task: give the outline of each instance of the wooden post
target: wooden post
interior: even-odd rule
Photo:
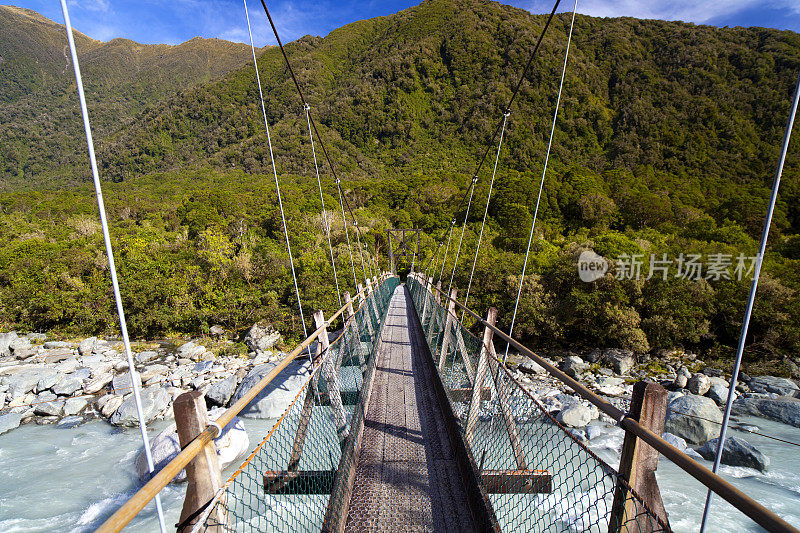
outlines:
[[[358,357],[360,366],[363,366],[365,361],[360,349],[360,341],[361,343],[360,333],[354,317],[354,313],[351,296],[349,292],[345,292],[344,296],[346,305],[346,321],[350,320],[350,326],[357,343],[356,350]],[[339,358],[339,367],[341,364],[341,355]]]
[[[493,376],[497,398],[501,407],[501,411],[517,465],[520,470],[527,470],[524,451],[522,447],[517,428],[513,411],[510,406],[508,400],[508,392],[502,381],[497,355],[492,341],[489,345],[490,352],[488,355],[489,366]]]
[[[660,453],[630,432],[625,432],[619,469],[619,475],[643,500],[647,507],[667,525],[668,521],[655,475]],[[667,390],[657,383],[641,381],[634,385],[629,416],[657,435],[662,435],[667,406]],[[644,513],[622,482],[617,482],[609,525],[609,532],[616,532],[623,528],[631,529],[629,522],[636,522],[638,531],[649,532],[661,529],[659,525],[652,522],[648,514]]]
[[[358,285],[359,294],[361,295],[361,303],[364,308],[365,313],[369,314],[369,310],[365,303],[367,299],[367,294],[364,290],[363,286],[360,282]],[[366,320],[366,324],[368,332],[371,340],[375,337],[374,332],[372,326],[371,320]]]
[[[178,529],[178,533],[188,532],[199,518],[205,505],[212,500],[222,485],[220,468],[215,444],[212,439],[185,467],[188,484],[179,521],[182,527]],[[192,391],[179,395],[173,403],[173,409],[180,446],[184,448],[209,426],[209,422],[204,395],[199,391]],[[211,520],[220,526],[220,532],[226,527],[224,505],[219,505],[212,513]],[[215,526],[201,531],[218,531]]]
[[[481,398],[481,392],[488,365],[488,361],[490,349],[488,347],[492,344],[493,332],[492,328],[486,327],[484,331],[478,364],[475,374],[475,378],[472,384],[473,388],[472,397],[470,403],[465,431],[465,440],[468,446],[471,446],[475,428],[479,413]],[[486,320],[490,325],[494,326],[497,314],[497,308],[491,307],[488,311]]]
[[[326,383],[337,429],[337,435],[340,443],[343,443],[347,435],[347,426],[338,380],[338,373],[334,365],[333,359],[330,355],[324,353],[330,348],[327,329],[325,326],[318,339],[318,353],[322,354],[322,374]],[[315,325],[318,330],[326,324],[322,310],[318,310],[314,315]]]
[[[438,365],[440,374],[444,371],[446,360],[446,355],[449,348],[450,340],[449,332],[455,319],[455,302],[457,294],[457,289],[452,287],[450,294],[450,299],[447,306],[447,316],[444,329],[445,333],[442,344],[441,350],[439,356],[439,365]]]

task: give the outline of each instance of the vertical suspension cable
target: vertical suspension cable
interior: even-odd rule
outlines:
[[[322,209],[324,229],[326,233],[329,246],[330,255],[339,305],[341,309],[342,303],[339,286],[337,273],[331,240],[329,223],[327,213],[325,206],[318,165],[314,143],[314,140],[309,115],[310,106],[306,103],[304,106],[308,126],[309,136],[311,144],[313,158],[320,196]]]
[[[337,177],[335,180],[339,197],[342,214],[343,219],[344,229],[346,236],[348,246],[349,256],[353,276],[355,293],[354,294],[358,292],[357,286],[358,284],[355,270],[353,257],[351,243],[349,237],[349,233],[347,227],[347,222],[344,209],[343,197],[342,195],[339,178]]]
[[[302,306],[298,284],[294,266],[288,231],[282,204],[282,199],[277,171],[268,123],[260,78],[255,52],[249,15],[247,8],[246,0],[243,0],[255,70],[263,117],[266,131],[272,167],[275,181],[278,200],[290,264],[301,320],[303,330],[304,338],[308,337]],[[309,358],[312,357],[309,345],[308,350]]]
[[[357,231],[356,235],[357,237],[357,243],[361,262],[362,266],[362,272],[364,277],[365,285],[367,278],[367,273],[365,265],[361,241],[360,237],[360,233],[358,230],[357,220],[354,224]]]
[[[470,189],[469,201],[468,202],[461,234],[454,261],[447,292],[446,294],[449,296],[452,286],[455,272],[462,244],[467,222],[476,184],[478,179],[477,175],[473,177]]]
[[[66,0],[61,0],[61,4],[74,72],[89,155],[91,169],[99,212],[113,290],[128,367],[129,375],[147,464],[149,472],[153,474],[155,469],[142,404],[138,373],[135,368],[121,295],[119,287],[113,251],[97,164],[88,112],[76,48]],[[159,493],[155,493],[155,503],[160,531],[166,533],[166,529],[163,510]]]
[[[759,248],[741,330],[724,413],[712,472],[716,473],[720,465],[736,387],[747,334],[753,308],[766,246],[781,179],[783,168],[800,99],[800,76],[798,76],[777,167],[774,179],[768,208],[761,236]],[[709,489],[707,495],[700,529],[700,533],[704,533],[712,500],[713,492]]]
[[[508,116],[510,115],[510,111],[506,110],[502,124],[500,136],[497,149],[496,157],[486,201],[485,211],[479,235],[467,290],[464,302],[464,307],[466,307],[468,301],[477,261],[485,225],[487,219],[491,196],[495,179],[501,149]],[[461,321],[463,322],[466,310],[462,310],[462,314]]]
[[[519,303],[531,247],[542,194],[553,140],[557,122],[558,113],[563,87],[574,25],[576,11],[578,0],[575,0],[572,15],[560,81],[559,87],[548,144],[544,165],[536,202],[523,265],[516,297],[514,309],[508,335],[512,336]],[[509,350],[509,346],[507,343],[503,360],[503,365],[506,362]]]
[[[451,222],[450,231],[449,229],[448,235],[447,244],[445,248],[445,254],[444,254],[440,272],[437,282],[440,282],[443,274],[444,268],[446,261],[453,229],[456,221],[454,217]],[[449,297],[449,292],[448,295]]]
[[[435,270],[437,269],[436,265],[438,264],[438,257],[444,243],[439,243],[435,256],[432,258],[425,271],[426,278],[431,277],[430,274],[431,267],[433,267],[433,275],[435,275]]]

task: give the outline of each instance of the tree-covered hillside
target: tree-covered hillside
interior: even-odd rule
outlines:
[[[85,180],[85,141],[80,120],[73,72],[64,27],[30,10],[0,5],[0,190],[25,187],[74,185]],[[115,39],[107,43],[91,39],[78,32],[75,36],[91,116],[98,138],[110,138],[148,108],[179,92],[214,79],[242,66],[250,57],[250,47],[217,39],[196,38],[179,45],[144,45],[125,39]]]
[[[738,256],[754,256],[793,86],[800,68],[800,34],[756,28],[718,28],[679,23],[578,16],[560,115],[516,332],[536,348],[626,347],[640,352],[684,346],[711,358],[727,356],[736,342],[749,277],[711,276],[707,266],[720,257],[730,258],[732,275]],[[350,24],[325,37],[304,37],[286,47],[370,247],[385,260],[387,227],[423,228],[421,266],[430,264],[545,19],[521,10],[481,0],[430,0],[396,15]],[[262,317],[298,334],[288,268],[253,68],[245,65],[216,80],[157,99],[112,134],[97,135],[103,178],[116,181],[107,194],[119,247],[122,282],[136,335],[201,331],[217,321],[235,330]],[[83,186],[70,190],[8,192],[0,195],[0,264],[9,265],[0,272],[0,326],[86,332],[113,329],[114,320],[90,188]],[[477,310],[498,306],[500,324],[508,326],[542,170],[569,20],[561,15],[554,22],[510,115],[470,301]],[[279,173],[286,182],[284,201],[307,309],[336,307],[304,115],[278,50],[269,48],[258,59]],[[775,368],[788,373],[800,347],[800,143],[791,144],[751,333],[750,364],[781,363]],[[464,294],[488,191],[491,163],[481,172],[454,283]],[[641,256],[643,276],[638,280],[610,274],[590,284],[579,280],[577,256],[589,248],[621,267],[626,257]],[[88,165],[56,166],[59,171],[29,175],[37,183],[79,182],[88,178]],[[340,216],[333,225],[340,280],[353,280]],[[690,254],[699,254],[705,267],[696,280],[674,275]],[[672,260],[670,276],[648,276],[650,256]],[[329,207],[339,205],[327,165],[320,159]],[[456,244],[452,244],[444,270],[448,282]],[[45,146],[37,157],[58,160]]]

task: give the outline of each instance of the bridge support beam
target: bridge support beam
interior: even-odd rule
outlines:
[[[211,440],[185,468],[188,484],[179,522],[178,533],[188,532],[197,521],[203,510],[213,498],[222,485],[221,474],[215,442]],[[210,425],[204,395],[199,391],[191,391],[180,395],[174,402],[173,407],[179,441],[181,448],[185,447]],[[202,531],[221,531],[225,529],[226,519],[223,505],[217,505],[209,518],[219,526],[200,529]]]
[[[465,428],[465,441],[471,449],[476,424],[478,419],[480,408],[481,396],[480,392],[483,386],[488,366],[488,362],[493,335],[493,330],[486,326],[484,331],[479,359],[473,383],[473,391],[468,411],[466,427]],[[494,326],[497,314],[497,309],[491,306],[487,314],[486,322]]]
[[[444,371],[448,349],[449,349],[450,339],[449,331],[451,330],[453,322],[456,319],[455,314],[455,302],[457,294],[457,289],[452,288],[450,294],[450,299],[447,306],[447,316],[445,321],[444,334],[442,345],[439,356],[438,368],[440,374]]]
[[[623,528],[630,529],[634,521],[637,525],[637,531],[650,532],[661,529],[660,525],[653,522],[648,513],[644,513],[638,503],[630,494],[629,487],[641,497],[648,508],[666,524],[669,523],[663,504],[655,474],[658,464],[659,452],[641,440],[632,432],[625,431],[619,470],[619,479],[616,487],[609,524],[609,533],[615,533]],[[667,391],[661,385],[652,382],[640,381],[634,385],[630,409],[628,416],[657,435],[662,435],[667,406]]]

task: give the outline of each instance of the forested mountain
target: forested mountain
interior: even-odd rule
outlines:
[[[794,83],[800,68],[800,34],[760,28],[719,28],[674,22],[577,17],[562,103],[517,332],[536,348],[618,346],[640,351],[681,346],[700,351],[708,358],[727,356],[735,342],[749,280],[670,277],[645,280],[649,255],[754,256]],[[124,107],[133,76],[100,69],[113,45],[81,40],[88,93],[99,110],[97,140],[103,179],[122,182],[108,187],[107,196],[119,241],[123,282],[136,335],[200,331],[217,321],[235,329],[263,317],[296,334],[291,285],[253,68],[245,65],[211,81],[184,88],[185,78],[155,64],[147,73],[172,77],[156,90],[140,85],[141,99]],[[546,18],[483,0],[428,0],[398,14],[349,24],[323,38],[306,36],[286,46],[371,250],[385,259],[385,228],[417,226],[424,230],[421,264],[427,265],[434,256]],[[58,184],[85,182],[89,176],[81,143],[72,144],[73,153],[52,141],[28,112],[0,125],[26,134],[25,150],[1,138],[0,171],[8,189],[17,189],[21,179],[40,190],[0,194],[0,264],[14,265],[0,273],[0,326],[34,327],[64,331],[102,331],[113,326],[113,308],[105,301],[101,238],[92,223],[91,189],[41,190]],[[508,325],[539,184],[569,23],[567,14],[555,18],[510,115],[470,301],[479,309],[497,305],[501,324]],[[332,273],[326,258],[305,116],[277,48],[261,52],[258,60],[279,172],[283,180],[293,245],[307,308],[333,308]],[[800,346],[800,142],[793,142],[788,159],[751,335],[751,361],[790,361]],[[613,261],[623,254],[643,254],[642,280],[606,278],[585,284],[577,276],[576,257],[588,248]],[[464,291],[483,215],[492,164],[482,170],[454,280]],[[30,91],[29,73],[12,78],[19,94],[0,104],[0,113],[40,105]],[[340,279],[351,270],[340,216],[333,224]],[[79,128],[79,120],[66,83],[55,106]],[[328,205],[339,207],[327,164],[320,158]],[[100,82],[120,82],[109,103]],[[109,118],[121,107],[129,114],[118,124]],[[60,300],[38,288],[58,286]],[[444,273],[452,270],[453,244]],[[230,64],[247,57],[230,52]],[[217,64],[206,78],[226,71]]]
[[[80,119],[73,71],[64,27],[30,10],[9,6],[0,6],[0,190],[25,186],[62,186],[85,180],[84,149],[85,142]],[[245,64],[250,57],[250,47],[217,39],[196,38],[179,45],[143,45],[123,38],[102,43],[77,32],[75,37],[81,65],[89,108],[97,136],[106,139],[128,125],[135,116],[180,91],[208,82]]]

